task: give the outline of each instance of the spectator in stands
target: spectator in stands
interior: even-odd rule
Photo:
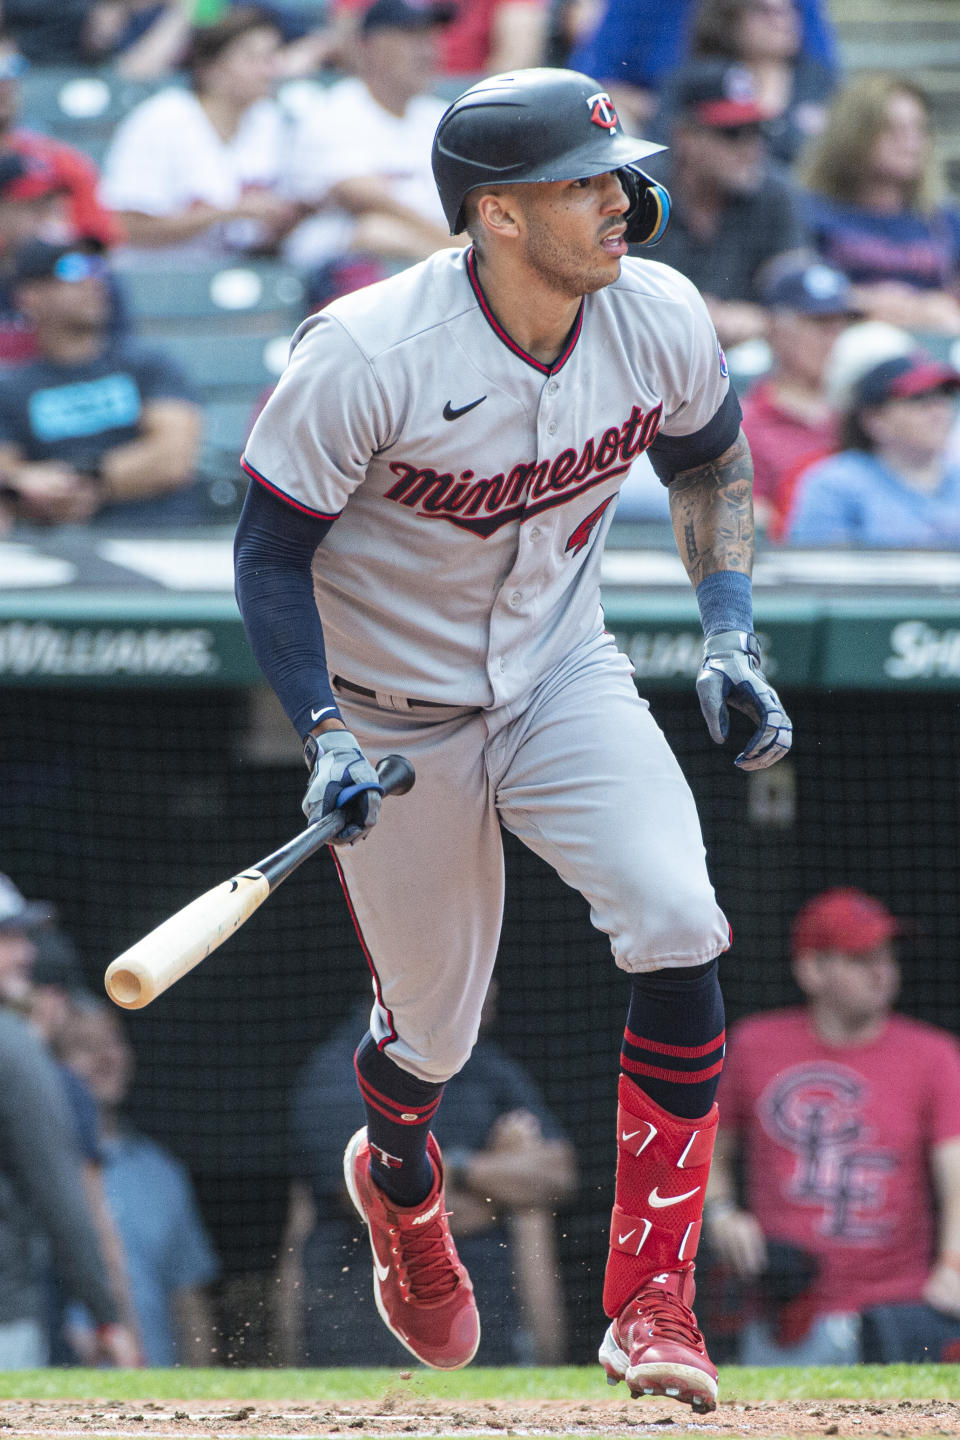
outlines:
[[[866,1351],[868,1357],[886,1361],[938,1359],[943,1342],[960,1335],[960,1053],[955,1036],[893,1013],[900,977],[895,945],[899,924],[883,903],[850,886],[819,893],[801,908],[791,930],[792,971],[805,1000],[803,1007],[758,1014],[732,1026],[718,1097],[721,1118],[705,1210],[706,1233],[719,1257],[741,1277],[761,1276],[772,1242],[792,1246],[815,1261],[816,1275],[803,1294],[775,1315],[745,1317],[739,1348],[741,1363],[789,1365],[857,1363],[868,1335],[897,1337],[884,1353]],[[737,1196],[735,1157],[743,1164],[743,1204]]]
[[[222,0],[213,5],[191,0],[104,0],[97,34],[101,47],[109,50],[116,73],[129,80],[157,80],[173,74],[186,60],[195,23],[210,24],[238,4],[240,0]],[[333,27],[323,21],[315,25],[308,16],[314,7],[291,6],[260,0],[258,6],[276,25],[284,41],[279,61],[281,73],[286,77],[308,74],[331,61],[334,36]]]
[[[0,152],[12,151],[24,157],[28,163],[46,166],[66,194],[67,202],[66,222],[71,227],[56,238],[68,239],[83,236],[93,237],[107,248],[121,238],[121,230],[116,220],[100,202],[97,196],[99,177],[93,162],[80,150],[30,127],[18,124],[22,103],[19,80],[28,66],[10,32],[0,28]],[[60,5],[53,5],[51,14],[62,14]]]
[[[773,539],[780,538],[793,478],[800,468],[840,448],[840,419],[828,394],[825,381],[827,364],[837,340],[854,318],[850,284],[844,275],[805,254],[774,263],[761,282],[761,297],[768,314],[767,338],[772,358],[771,370],[753,385],[743,399],[743,427],[749,441],[754,465],[754,511],[757,522]]]
[[[808,219],[813,241],[826,261],[847,273],[857,288],[857,303],[866,315],[919,332],[960,333],[960,207],[944,201],[943,175],[932,145],[929,101],[921,89],[901,74],[861,75],[842,88],[830,109],[825,127],[801,171],[809,194]]]
[[[461,1260],[467,1265],[486,1318],[477,1360],[486,1364],[559,1363],[565,1359],[562,1295],[558,1278],[552,1208],[572,1194],[576,1183],[574,1153],[525,1070],[486,1032],[494,1019],[495,982],[483,1012],[480,1038],[467,1066],[447,1083],[446,1113],[456,1117],[454,1133],[445,1134],[442,1114],[435,1126],[438,1141],[444,1146],[447,1202]],[[404,1360],[406,1352],[384,1327],[375,1324],[369,1270],[359,1262],[361,1231],[343,1181],[342,1148],[362,1119],[362,1104],[344,1077],[351,1072],[358,1023],[364,1022],[370,1006],[361,1004],[310,1057],[293,1092],[291,1121],[293,1173],[304,1178],[294,1184],[282,1285],[288,1308],[301,1311],[287,1326],[293,1335],[288,1363],[392,1365]]]
[[[441,39],[438,67],[443,75],[463,79],[463,89],[482,75],[498,73],[543,64],[548,30],[548,0],[451,0],[452,22]],[[342,62],[350,66],[351,42],[359,27],[361,16],[376,0],[333,0],[332,11],[337,38],[336,51]]]
[[[770,158],[789,167],[807,140],[823,128],[827,102],[835,85],[833,73],[822,63],[803,53],[801,46],[801,19],[794,0],[701,0],[694,21],[690,42],[691,58],[715,59],[742,66],[751,76],[757,101],[765,113],[764,134]],[[672,78],[669,73],[663,80],[660,111],[653,127],[654,138],[670,130],[670,115],[673,108]]]
[[[201,412],[187,379],[168,357],[135,341],[114,338],[110,331],[110,308],[103,257],[69,245],[54,245],[39,240],[28,243],[18,255],[14,279],[16,302],[36,331],[37,359],[0,375],[0,518],[44,525],[96,523],[100,527],[190,523],[202,514],[199,491],[193,479],[201,432]]]
[[[569,65],[606,83],[622,115],[638,133],[644,133],[656,108],[658,96],[667,74],[684,64],[690,57],[691,30],[697,15],[699,0],[601,0],[595,25],[589,28],[569,56]],[[835,74],[838,68],[835,38],[826,0],[798,0],[802,56]],[[760,26],[762,11],[758,11],[756,26]]]
[[[277,78],[281,33],[267,12],[253,6],[231,9],[217,23],[194,31],[189,60],[191,87],[168,86],[141,103],[119,124],[104,163],[102,198],[118,215],[126,231],[129,245],[162,261],[243,252],[272,253],[303,212],[282,190],[288,134],[285,116],[271,93]]]
[[[765,335],[767,316],[758,288],[758,274],[773,258],[801,248],[804,239],[796,195],[788,180],[769,163],[762,131],[764,113],[750,75],[740,67],[716,60],[691,61],[674,79],[675,108],[666,181],[673,199],[672,221],[654,256],[685,274],[703,293],[723,346]]]
[[[100,58],[104,51],[99,36],[101,22],[113,7],[112,0],[3,0],[0,4],[0,19],[16,40],[25,56],[39,64],[48,65],[80,64]]]
[[[416,4],[411,0],[377,0],[364,14],[354,46],[356,76],[346,78],[323,93],[301,118],[293,154],[293,184],[306,205],[320,210],[294,230],[283,249],[287,259],[314,274],[309,297],[314,308],[338,295],[385,274],[384,262],[418,260],[451,243],[430,164],[433,136],[446,104],[426,91],[435,70],[437,38],[454,14],[450,4]]]
[[[132,1301],[124,1244],[110,1209],[104,1183],[104,1158],[96,1101],[86,1081],[63,1061],[58,1050],[71,1007],[89,995],[77,946],[63,930],[47,924],[34,935],[34,954],[24,1009],[33,1028],[55,1060],[66,1093],[83,1162],[85,1189],[111,1286],[123,1324],[141,1341]],[[93,1363],[96,1351],[95,1339],[89,1329],[80,1333],[70,1325],[67,1313],[68,1297],[57,1275],[49,1274],[49,1330],[50,1364]],[[138,1347],[138,1363],[142,1363],[142,1349]]]
[[[812,546],[834,545],[953,548],[960,547],[960,469],[950,455],[949,444],[955,420],[960,374],[919,351],[884,360],[865,372],[855,384],[841,426],[841,451],[813,464],[798,477],[794,498],[786,522],[787,543]]]
[[[8,876],[0,875],[0,1197],[0,1370],[35,1368],[49,1363],[48,1300],[37,1246],[48,1246],[52,1267],[68,1292],[84,1302],[97,1322],[88,1355],[92,1364],[137,1365],[140,1353],[134,1333],[118,1322],[120,1316],[89,1199],[84,1163],[78,1144],[76,1122],[60,1072],[40,1036],[24,1016],[31,1000],[37,933],[51,920],[51,907],[26,900]]]
[[[134,1055],[117,1012],[105,1002],[92,996],[73,999],[57,1044],[59,1055],[88,1085],[98,1103],[101,1140],[105,1157],[104,1179],[108,1202],[124,1245],[138,1327],[146,1363],[152,1366],[209,1365],[215,1349],[211,1309],[205,1288],[216,1278],[218,1266],[198,1209],[190,1177],[184,1166],[159,1144],[131,1127],[122,1112],[134,1076]]]

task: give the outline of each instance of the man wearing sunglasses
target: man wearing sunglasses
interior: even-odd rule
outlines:
[[[0,529],[17,522],[47,525],[96,523],[101,526],[181,525],[201,517],[201,504],[193,477],[201,431],[201,412],[187,378],[164,353],[118,336],[111,330],[107,264],[101,254],[89,247],[32,240],[19,250],[11,283],[16,304],[35,330],[37,358],[0,376]]]
[[[746,69],[723,60],[693,60],[678,73],[671,88],[675,103],[670,139],[671,173],[666,180],[673,202],[670,227],[659,246],[656,258],[685,274],[702,292],[722,344],[727,347],[765,334],[766,314],[755,286],[757,274],[775,257],[801,247],[806,240],[794,189],[786,175],[769,162],[763,130],[766,113],[757,98],[752,77]]]

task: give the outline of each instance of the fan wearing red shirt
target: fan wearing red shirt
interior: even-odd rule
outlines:
[[[787,1339],[765,1318],[748,1318],[741,1333],[739,1360],[746,1364],[856,1364],[861,1358],[859,1318],[872,1307],[924,1303],[940,1314],[960,1318],[960,1046],[947,1031],[892,1013],[900,978],[894,943],[899,923],[881,902],[854,888],[837,888],[814,897],[797,913],[791,936],[792,970],[806,1005],[758,1014],[733,1026],[718,1095],[721,1123],[708,1195],[707,1227],[717,1258],[741,1276],[759,1276],[765,1267],[768,1242],[786,1243],[812,1255],[818,1271],[806,1293],[810,1323],[805,1334]],[[742,1161],[744,1205],[736,1200],[735,1159]]]

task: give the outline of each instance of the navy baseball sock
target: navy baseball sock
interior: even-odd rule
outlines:
[[[430,1123],[439,1105],[445,1086],[422,1080],[403,1070],[379,1049],[369,1031],[361,1041],[355,1054],[355,1069],[367,1116],[367,1135],[371,1150],[371,1177],[397,1205],[416,1206],[428,1195],[433,1183],[433,1169],[426,1151]]]
[[[632,976],[631,995],[621,1056],[621,1071],[669,1114],[688,1119],[705,1117],[714,1101],[724,1053],[725,1014],[718,976],[717,959],[693,968],[668,968]]]

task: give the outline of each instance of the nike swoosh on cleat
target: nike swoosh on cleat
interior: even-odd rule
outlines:
[[[375,1254],[374,1256],[374,1268],[379,1279],[383,1284],[389,1278],[390,1272],[390,1265],[382,1266]]]
[[[623,1244],[636,1232],[636,1227],[635,1227],[625,1234],[618,1234],[618,1244]]]
[[[476,400],[464,406],[457,408],[453,408],[450,401],[446,402],[443,409],[443,418],[447,421],[452,421],[464,415],[475,408],[487,398],[485,394]]]
[[[667,1197],[661,1197],[658,1192],[658,1187],[654,1187],[648,1197],[648,1203],[655,1208],[663,1208],[677,1204],[696,1195],[702,1186],[698,1186],[690,1191],[679,1195]]]

